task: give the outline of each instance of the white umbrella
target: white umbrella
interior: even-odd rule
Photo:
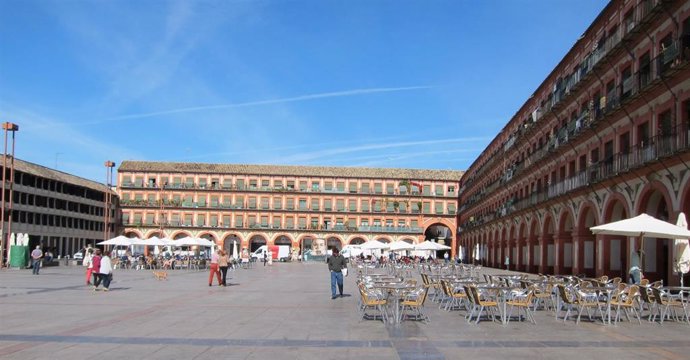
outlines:
[[[421,243],[415,245],[415,250],[433,250],[431,251],[447,250],[451,249],[451,247],[444,245],[442,245],[428,240]]]
[[[674,270],[679,273],[680,277],[681,286],[683,286],[683,274],[690,272],[690,245],[688,239],[681,238],[675,240],[674,247],[675,252],[674,261]],[[686,230],[688,225],[685,214],[681,212],[678,217],[677,224],[676,225]]]
[[[135,244],[135,240],[139,240],[135,238],[129,238],[122,235],[121,235],[114,238],[113,238],[97,243],[97,245],[106,245],[125,246],[129,246]]]
[[[382,250],[389,249],[390,245],[386,243],[381,242],[377,240],[370,240],[372,241],[368,241],[361,245],[361,249],[368,250]]]
[[[389,249],[391,251],[399,251],[412,250],[414,249],[414,245],[406,242],[404,241],[395,241],[390,244]]]
[[[235,240],[233,240],[233,257],[234,259],[238,259],[239,258],[238,256],[237,241]]]
[[[690,232],[687,228],[683,228],[643,213],[635,217],[610,223],[592,227],[590,229],[593,234],[612,235],[617,235],[631,237],[640,237],[640,249],[643,249],[643,239],[647,237],[651,238],[686,239],[690,238]],[[641,267],[643,267],[642,255],[641,253],[640,258]]]
[[[174,240],[174,245],[177,246],[194,246],[199,245],[198,242],[198,238],[190,237],[188,236],[180,239]]]

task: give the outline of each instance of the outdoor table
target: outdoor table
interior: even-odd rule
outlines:
[[[478,285],[477,288],[484,290],[495,290],[497,297],[498,302],[502,308],[501,315],[501,321],[503,325],[507,324],[507,309],[508,293],[514,290],[522,290],[512,286],[496,286],[482,285]]]
[[[605,286],[590,286],[579,289],[582,290],[595,291],[598,295],[605,292],[606,298],[606,313],[605,318],[602,318],[602,323],[610,325],[611,323],[611,303],[613,292],[618,288],[612,284]]]
[[[389,302],[393,307],[393,314],[394,318],[393,323],[394,325],[400,324],[400,299],[406,289],[407,290],[413,289],[417,286],[408,284],[402,282],[394,283],[375,283],[373,287],[383,289],[389,294]]]

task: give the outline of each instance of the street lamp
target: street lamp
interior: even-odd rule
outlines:
[[[7,263],[4,261],[6,254],[6,249],[10,246],[9,241],[9,237],[11,233],[12,215],[13,192],[14,174],[15,142],[15,133],[19,130],[19,126],[13,123],[6,122],[1,125],[4,131],[3,173],[2,176],[2,192],[0,202],[0,267],[10,262],[7,258]],[[6,203],[5,198],[7,178],[7,155],[8,132],[12,132],[12,144],[10,164],[9,204],[8,211],[8,225],[7,238],[5,235],[5,230],[4,226],[5,222],[5,213]]]
[[[107,189],[105,193],[104,212],[104,241],[109,239],[110,235],[111,206],[112,202],[112,196],[111,192],[112,182],[113,170],[115,163],[111,161],[105,161],[104,165],[106,168],[106,185]]]

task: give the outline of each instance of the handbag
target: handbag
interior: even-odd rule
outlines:
[[[343,268],[342,270],[341,268],[341,271],[343,275],[344,276],[348,276],[348,270],[347,268]]]

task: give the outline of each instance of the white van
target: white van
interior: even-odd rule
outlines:
[[[290,245],[271,245],[270,249],[273,261],[280,261],[284,262],[290,259]],[[265,245],[262,245],[252,253],[251,252],[251,257],[255,259],[257,262],[263,261],[265,252],[269,251],[269,246]]]

